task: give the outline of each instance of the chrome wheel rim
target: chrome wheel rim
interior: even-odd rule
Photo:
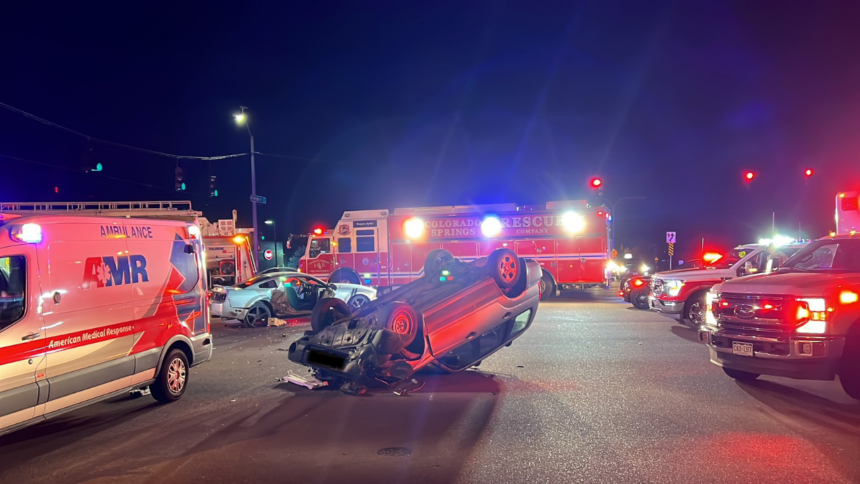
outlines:
[[[169,364],[167,376],[168,388],[172,394],[180,394],[184,388],[187,376],[187,372],[185,364],[180,358],[174,358]]]
[[[354,308],[359,308],[366,304],[370,300],[364,296],[360,295],[358,295],[351,300],[351,304],[350,305]]]
[[[704,314],[703,307],[701,303],[697,301],[691,305],[689,313],[689,318],[694,325],[698,326],[704,323]]]

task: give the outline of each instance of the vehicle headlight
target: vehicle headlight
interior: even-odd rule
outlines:
[[[684,284],[684,282],[680,280],[667,280],[663,282],[667,292],[670,297],[674,297],[678,296]]]
[[[706,306],[705,323],[707,326],[716,327],[717,325],[717,321],[713,311],[714,311],[714,303],[720,299],[720,295],[709,291],[706,295]]]

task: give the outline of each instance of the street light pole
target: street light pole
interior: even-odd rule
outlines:
[[[257,220],[257,205],[255,167],[255,158],[254,137],[250,130],[249,122],[245,113],[246,107],[240,106],[241,112],[235,116],[236,122],[245,125],[250,138],[250,153],[251,175],[251,191],[252,213],[252,222],[253,232],[252,243],[253,257],[256,267],[259,268],[259,240]]]

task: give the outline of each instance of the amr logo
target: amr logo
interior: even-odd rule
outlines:
[[[119,286],[125,284],[148,282],[148,275],[146,269],[147,260],[143,255],[131,255],[129,256],[112,256],[87,258],[85,263],[83,281],[85,288]]]

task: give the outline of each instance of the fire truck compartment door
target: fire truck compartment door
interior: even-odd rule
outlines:
[[[577,283],[581,281],[581,266],[582,264],[580,252],[580,239],[576,238],[570,239],[561,239],[557,241],[558,283]]]
[[[580,261],[580,280],[587,283],[589,282],[598,283],[603,282],[605,277],[604,275],[607,253],[607,249],[605,245],[605,239],[602,237],[584,237],[579,239]]]

